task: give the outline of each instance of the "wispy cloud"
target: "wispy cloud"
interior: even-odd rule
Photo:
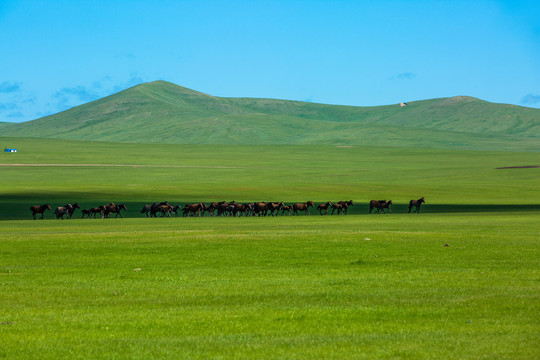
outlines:
[[[24,117],[24,114],[22,112],[18,111],[18,112],[11,113],[6,116],[6,118],[13,119],[20,119]]]
[[[5,81],[1,83],[0,84],[0,93],[12,93],[17,92],[21,90],[21,84],[16,82],[11,82]]]
[[[118,59],[136,59],[137,57],[136,55],[130,52],[118,52],[114,54],[114,57]]]
[[[12,103],[0,103],[0,112],[9,111],[11,111],[15,109],[19,109],[18,104],[14,102],[10,102]]]
[[[128,88],[139,84],[143,83],[144,81],[142,77],[135,73],[132,73],[127,81],[120,83],[114,86],[111,93],[114,93]]]
[[[54,93],[48,104],[49,109],[48,113],[54,113],[65,110],[71,107],[80,105],[84,103],[96,100],[144,82],[143,78],[136,73],[131,73],[129,78],[127,80],[119,82],[115,80],[112,76],[106,76],[93,82],[89,85],[80,85],[62,88]]]
[[[91,89],[84,86],[77,86],[75,87],[67,87],[62,89],[58,91],[54,94],[54,98],[62,101],[72,97],[76,100],[85,101],[90,101],[98,99],[100,95]]]
[[[522,98],[522,99],[521,103],[524,104],[533,105],[531,104],[536,104],[540,103],[540,95],[536,95],[531,93],[526,95]]]
[[[404,72],[406,73],[401,73],[396,75],[394,78],[400,80],[411,80],[415,78],[416,78],[416,74],[412,72]]]

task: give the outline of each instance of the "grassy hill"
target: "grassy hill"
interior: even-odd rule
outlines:
[[[0,122],[0,129],[6,128],[12,126],[16,125],[14,123],[6,122]]]
[[[234,144],[238,145],[275,144],[374,145],[436,148],[489,150],[540,151],[540,110],[509,105],[491,103],[469,97],[455,97],[411,102],[404,108],[394,105],[371,107],[342,106],[283,100],[244,98],[219,98],[162,81],[156,81],[139,85],[110,96],[43,118],[10,126],[0,126],[0,135],[98,141],[185,144]]]

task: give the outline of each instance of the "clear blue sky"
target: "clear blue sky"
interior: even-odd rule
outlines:
[[[286,0],[282,1],[194,1],[14,0],[0,0],[0,121],[26,121],[63,110],[113,93],[139,83],[161,79],[217,96],[278,98],[336,104],[368,106],[459,95],[468,95],[491,101],[540,108],[540,1],[315,1]]]

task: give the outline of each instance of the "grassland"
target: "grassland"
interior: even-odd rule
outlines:
[[[19,148],[19,154],[0,154],[0,204],[0,358],[13,359],[103,358],[108,359],[184,358],[189,359],[315,359],[537,359],[540,355],[539,223],[540,219],[539,168],[497,170],[496,167],[539,165],[539,153],[410,149],[391,147],[281,146],[235,146],[132,144],[0,137],[0,144]],[[144,203],[166,200],[176,203],[233,199],[237,201],[278,200],[288,202],[354,199],[356,205],[349,216],[309,216],[265,218],[177,218],[145,219],[137,210]],[[128,218],[56,221],[49,212],[43,221],[31,221],[28,206],[48,202],[55,206],[77,201],[85,208],[112,201],[128,203]],[[394,215],[367,215],[367,200],[385,198],[395,201]],[[406,202],[424,195],[427,203],[421,214],[406,214]]]
[[[220,98],[161,81],[139,85],[116,94],[43,118],[11,126],[0,127],[0,136],[15,136],[120,142],[187,144],[254,145],[349,145],[411,147],[424,148],[512,151],[540,151],[540,110],[503,104],[495,104],[464,96],[410,102],[405,109],[395,105],[367,107],[342,106],[283,100],[242,98]]]
[[[46,203],[57,206],[76,201],[84,207],[93,207],[110,201],[128,204],[128,216],[142,216],[135,211],[145,203],[167,200],[176,203],[229,200],[244,201],[277,201],[294,202],[311,200],[321,202],[353,199],[360,204],[367,204],[372,199],[393,199],[396,211],[402,211],[409,200],[425,196],[428,207],[442,211],[467,211],[488,206],[514,208],[540,204],[537,184],[540,168],[496,170],[496,167],[534,165],[540,163],[539,153],[457,151],[414,149],[358,147],[344,148],[332,146],[230,146],[127,144],[12,138],[0,138],[0,142],[19,148],[19,154],[0,153],[0,164],[19,164],[40,166],[0,166],[0,218],[23,219],[30,218],[29,206]],[[367,211],[366,205],[351,209],[362,214]]]
[[[540,355],[539,317],[540,311],[538,212],[435,214],[380,216],[245,218],[131,219],[104,221],[2,221],[0,245],[0,358],[146,359],[151,358],[288,359],[487,359],[537,359]]]

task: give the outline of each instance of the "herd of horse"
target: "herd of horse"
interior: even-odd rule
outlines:
[[[125,210],[127,213],[127,208],[125,204],[114,205],[111,201],[111,203],[88,209],[82,209],[82,218],[93,216],[95,219],[98,214],[102,218],[108,218],[114,212],[118,218],[118,216],[122,217],[121,210]],[[76,209],[81,209],[78,203],[73,204],[69,203],[67,204],[56,208],[54,212],[56,219],[71,219]],[[52,209],[48,203],[40,206],[31,206],[30,208],[34,221],[39,213],[42,220],[44,217],[44,212]]]
[[[202,216],[206,213],[211,216],[261,216],[292,215],[297,215],[303,213],[310,216],[309,208],[315,208],[315,204],[311,201],[286,205],[282,202],[265,202],[243,203],[221,201],[208,204],[204,203],[195,203],[182,205],[171,205],[167,201],[145,205],[139,213],[143,213],[148,217],[163,217],[178,216],[181,211],[182,217],[193,216]],[[81,209],[82,216],[87,218],[94,217],[109,218],[111,214],[122,217],[121,210],[128,211],[125,204],[117,204],[111,203],[88,209],[83,209],[76,203],[57,207],[54,212],[56,219],[71,219],[76,209]],[[316,208],[320,215],[327,215],[331,208],[331,215],[346,215],[349,208],[355,205],[352,200],[333,203],[329,201],[323,204],[319,204]],[[381,214],[391,213],[392,200],[370,200],[369,205],[369,213],[375,212]],[[52,210],[49,204],[37,206],[30,206],[34,221],[40,213],[43,220],[45,210]],[[421,205],[425,202],[424,197],[417,200],[410,200],[408,210],[409,214],[415,208],[414,212],[419,213]]]

